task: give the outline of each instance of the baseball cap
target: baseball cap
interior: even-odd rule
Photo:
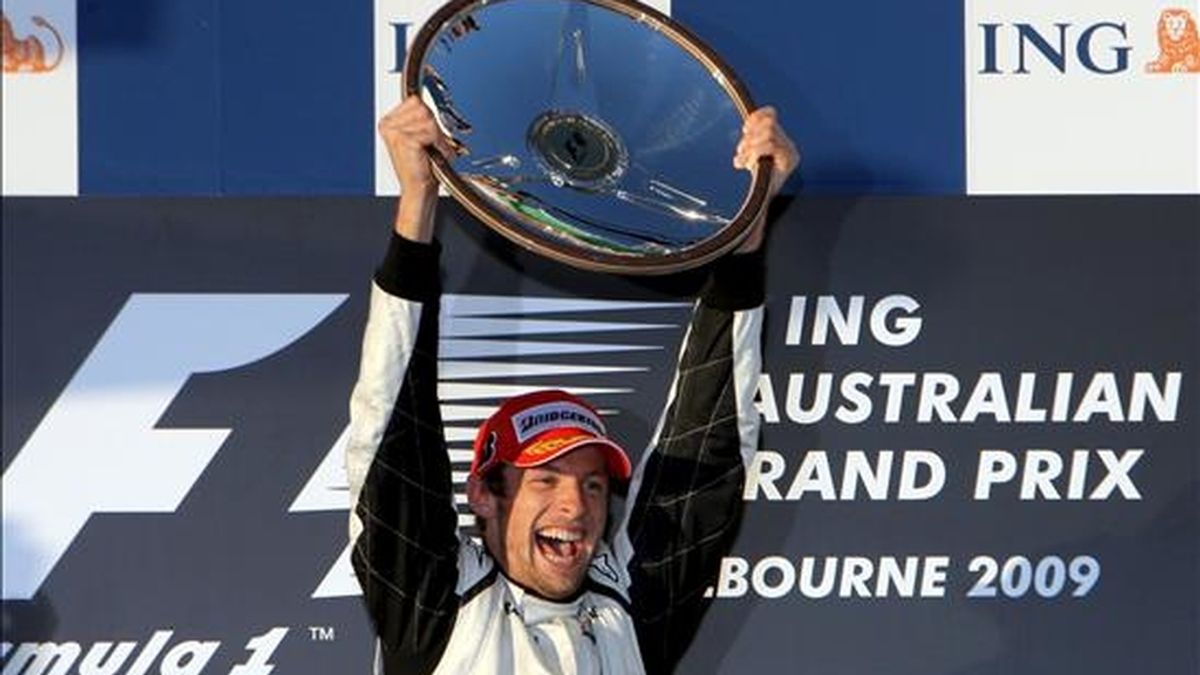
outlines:
[[[482,476],[499,463],[507,463],[519,468],[527,468],[542,465],[581,447],[598,446],[604,451],[610,476],[622,480],[628,480],[632,471],[631,463],[624,449],[608,438],[604,425],[595,409],[583,399],[561,390],[542,390],[510,398],[480,426],[475,439],[471,475]]]

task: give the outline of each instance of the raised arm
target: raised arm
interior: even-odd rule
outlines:
[[[405,192],[399,201],[393,236],[384,261],[374,276],[359,376],[351,398],[351,424],[346,456],[351,498],[350,537],[353,544],[352,560],[388,673],[427,673],[433,669],[449,638],[457,607],[457,518],[437,393],[438,312],[440,295],[438,243],[433,242],[433,219],[437,193],[423,149],[431,122],[410,100],[381,120],[380,133],[386,139]]]
[[[710,280],[696,306],[682,346],[676,374],[651,445],[632,481],[626,517],[614,540],[615,553],[629,575],[629,592],[647,672],[671,672],[691,641],[710,602],[703,593],[715,580],[721,558],[730,551],[740,524],[745,472],[758,446],[759,416],[753,402],[761,367],[760,345],[765,287],[763,216],[739,250],[712,265]],[[758,111],[748,120],[734,165],[752,168],[760,156],[772,155],[775,166],[770,193],[774,196],[799,161],[798,152],[779,125],[773,108]]]

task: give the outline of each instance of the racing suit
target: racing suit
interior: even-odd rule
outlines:
[[[374,276],[359,377],[351,399],[351,425],[346,458],[350,489],[352,560],[377,637],[375,670],[386,675],[467,673],[488,675],[665,673],[672,671],[691,641],[710,601],[704,597],[735,537],[741,519],[744,472],[757,446],[759,416],[752,402],[759,373],[764,276],[761,252],[725,257],[713,265],[709,281],[694,309],[663,414],[630,482],[625,511],[595,553],[582,588],[571,598],[555,602],[540,598],[509,580],[483,546],[458,532],[450,468],[437,396],[437,366],[440,247],[393,236],[385,261]]]

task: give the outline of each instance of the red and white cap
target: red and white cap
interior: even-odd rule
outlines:
[[[622,480],[628,480],[632,471],[631,463],[624,449],[608,438],[604,424],[595,409],[581,398],[560,390],[543,390],[510,398],[480,426],[475,439],[471,474],[480,478],[499,463],[508,463],[519,468],[527,468],[545,464],[581,447],[598,446],[604,451],[610,476]]]

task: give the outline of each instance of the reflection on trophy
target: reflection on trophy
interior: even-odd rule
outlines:
[[[738,245],[764,207],[771,163],[764,159],[753,173],[734,169],[731,162],[745,116],[754,108],[744,87],[712,50],[666,16],[630,0],[455,0],[438,11],[416,36],[405,70],[406,93],[423,97],[458,153],[450,161],[433,152],[434,171],[453,196],[487,225],[528,249],[584,269],[633,274],[669,273],[706,263]]]

